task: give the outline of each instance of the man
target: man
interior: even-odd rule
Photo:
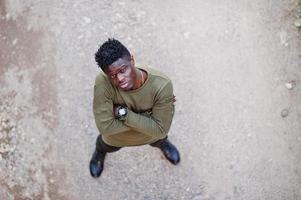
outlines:
[[[95,55],[95,60],[104,73],[100,73],[97,77],[95,82],[94,91],[93,110],[97,127],[100,133],[96,141],[96,149],[92,156],[90,163],[90,172],[93,177],[99,177],[103,170],[105,157],[107,153],[116,151],[123,147],[134,146],[149,144],[152,146],[160,148],[166,158],[174,165],[178,164],[180,160],[180,156],[178,151],[174,145],[166,138],[171,124],[174,113],[174,104],[175,98],[173,94],[173,87],[170,79],[160,72],[150,68],[136,68],[134,59],[125,46],[115,39],[110,39],[102,44]]]

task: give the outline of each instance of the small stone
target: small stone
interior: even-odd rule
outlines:
[[[299,28],[301,27],[301,18],[297,18],[299,19],[295,20],[294,25]]]
[[[284,118],[288,116],[289,114],[289,110],[287,109],[283,109],[281,112],[281,117]]]
[[[86,24],[90,24],[91,23],[91,19],[88,17],[84,16],[83,19]]]
[[[12,42],[12,45],[15,46],[17,44],[18,40],[16,37]]]
[[[295,85],[291,82],[287,82],[289,83],[285,83],[285,85],[287,89],[292,90],[294,86]]]
[[[204,195],[200,193],[201,194],[198,194],[191,199],[193,200],[209,200],[209,196],[205,195]]]
[[[9,20],[10,18],[10,14],[8,12],[6,15],[6,20]]]
[[[10,151],[10,148],[8,144],[2,144],[0,147],[0,153],[6,153]]]
[[[0,132],[0,139],[5,139],[7,137],[7,133],[5,132]]]
[[[190,34],[189,32],[186,32],[183,34],[185,39],[188,39]]]
[[[30,31],[32,28],[32,26],[30,25],[27,26],[27,31]]]
[[[280,38],[280,44],[284,46],[288,46],[288,35],[286,31],[282,30],[282,32],[281,30],[279,34]]]

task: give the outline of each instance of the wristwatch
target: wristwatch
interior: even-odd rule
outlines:
[[[127,111],[127,107],[120,106],[118,109],[118,116],[117,116],[119,120],[123,120],[121,121],[125,120],[125,118],[127,114],[128,110]]]

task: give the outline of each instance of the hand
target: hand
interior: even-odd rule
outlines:
[[[177,96],[173,95],[173,102],[176,102],[176,97]]]
[[[113,114],[116,119],[119,118],[119,109],[123,107],[123,108],[127,108],[125,105],[113,104]]]
[[[151,117],[152,115],[152,109],[151,109],[141,112],[138,113],[140,114],[147,117]]]
[[[114,104],[113,107],[113,114],[115,118],[118,118],[118,111],[121,106],[122,105]]]

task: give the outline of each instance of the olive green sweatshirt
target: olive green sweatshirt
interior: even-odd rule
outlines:
[[[162,73],[156,70],[149,68],[139,68],[147,72],[148,77],[144,84],[139,89],[128,91],[123,91],[114,86],[109,80],[109,79],[102,71],[96,78],[94,89],[93,110],[97,127],[102,136],[103,141],[110,145],[118,147],[142,145],[152,143],[167,136],[172,120],[174,113],[173,90],[172,84],[170,79]],[[128,112],[124,121],[115,118],[113,112],[113,105],[124,105],[128,107]]]

